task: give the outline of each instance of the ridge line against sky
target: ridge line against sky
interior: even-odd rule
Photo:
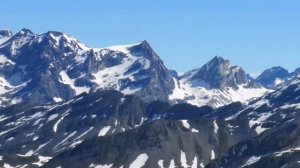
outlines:
[[[270,67],[279,65],[291,71],[300,66],[300,24],[297,19],[300,18],[299,1],[293,0],[286,1],[268,0],[262,2],[258,0],[245,1],[229,0],[225,2],[221,0],[211,1],[205,0],[201,1],[191,0],[183,2],[174,0],[154,1],[140,1],[136,0],[124,1],[111,0],[113,1],[81,0],[74,1],[68,0],[52,0],[45,1],[29,0],[25,1],[7,0],[2,0],[0,14],[0,29],[11,29],[14,33],[25,27],[38,34],[53,30],[59,31],[69,34],[90,47],[103,47],[113,45],[134,43],[146,39],[162,59],[168,68],[183,72],[202,66],[217,54],[231,61],[232,65],[238,65],[244,68],[249,73],[258,73]]]

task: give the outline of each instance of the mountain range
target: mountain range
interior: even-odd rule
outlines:
[[[192,70],[180,76],[166,68],[163,62],[151,47],[147,41],[143,41],[132,45],[114,46],[103,48],[89,48],[74,38],[64,33],[52,31],[39,35],[34,33],[28,29],[23,29],[14,35],[8,30],[0,31],[0,39],[1,89],[2,93],[1,98],[1,106],[7,106],[23,102],[34,104],[40,104],[51,103],[68,100],[81,93],[86,92],[88,93],[95,90],[107,90],[112,89],[120,91],[125,94],[134,94],[138,96],[146,102],[151,102],[157,100],[175,103],[186,102],[197,106],[210,105],[213,107],[219,107],[237,101],[241,101],[245,103],[254,98],[262,96],[266,92],[267,92],[275,87],[268,87],[270,81],[282,77],[280,73],[275,73],[272,71],[264,73],[256,80],[250,78],[242,68],[237,66],[232,66],[229,61],[218,56],[215,57],[209,62],[200,68]]]
[[[300,89],[299,68],[290,73],[282,67],[274,67],[266,70],[254,79],[239,66],[231,65],[229,60],[216,56],[204,65],[180,75],[176,71],[168,69],[158,55],[146,40],[135,44],[114,46],[102,48],[90,48],[69,35],[60,32],[52,31],[39,35],[28,29],[23,29],[15,34],[7,30],[0,30],[0,167],[21,167],[72,168],[76,167],[107,168],[135,168],[144,167],[148,168],[199,167],[297,167],[300,158],[298,121],[300,106]]]

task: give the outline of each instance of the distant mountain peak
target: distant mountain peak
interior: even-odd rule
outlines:
[[[189,103],[196,105],[209,105],[213,107],[217,107],[228,104],[233,102],[238,101],[245,103],[250,101],[255,98],[259,97],[265,94],[267,90],[257,83],[251,78],[245,72],[242,67],[236,66],[231,66],[230,61],[219,56],[215,56],[213,59],[200,68],[192,70],[186,73],[178,78],[179,82],[175,83],[177,84],[172,95],[170,95],[170,99],[175,101],[180,102],[180,100],[184,100]]]
[[[280,66],[275,66],[273,67],[272,67],[263,71],[255,80],[263,85],[264,87],[275,90],[279,88],[285,83],[286,83],[296,77],[299,76],[300,72],[300,68],[295,69],[293,72],[290,72],[286,69]]]
[[[242,84],[246,84],[248,80],[244,70],[241,67],[237,66],[231,66],[230,61],[219,56],[215,56],[214,58],[199,69],[197,71],[190,79],[193,80],[201,80],[211,86],[211,88],[215,88],[223,90],[227,87],[230,87],[237,88],[238,85]]]
[[[30,29],[24,28],[20,30],[16,35],[24,35],[22,36],[26,35],[24,36],[31,35],[35,35],[35,33],[33,33]]]
[[[0,38],[7,37],[11,37],[12,36],[12,32],[9,30],[0,30]]]
[[[279,73],[279,76],[277,77],[284,77],[288,75],[289,74],[288,70],[280,66],[275,66],[273,67],[272,67],[263,71],[257,78],[258,79],[267,74],[271,74],[270,73],[274,74],[278,73],[277,74]]]
[[[284,71],[288,72],[288,70],[280,66],[275,66],[271,68],[268,70],[272,72],[277,71]]]
[[[290,73],[284,68],[280,66],[274,66],[276,67],[272,67],[263,71],[255,80],[260,83],[264,86],[271,89],[276,89],[279,83],[283,83],[290,75]]]

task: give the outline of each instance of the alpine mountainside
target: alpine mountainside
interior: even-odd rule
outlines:
[[[229,61],[219,56],[216,56],[210,61],[199,69],[195,69],[188,72],[181,76],[178,81],[175,82],[175,89],[172,95],[170,95],[170,99],[176,102],[184,100],[189,103],[200,106],[203,105],[209,105],[215,107],[219,107],[236,101],[240,101],[244,103],[248,102],[255,98],[259,97],[265,94],[266,92],[271,91],[266,89],[247,75],[245,71],[241,67],[237,66],[232,66]]]
[[[222,112],[208,106],[198,107],[187,104],[180,104],[173,106],[163,102],[154,102],[149,104],[145,103],[136,96],[127,96],[117,91],[108,90],[106,91],[98,91],[87,94],[83,93],[65,102],[42,106],[31,106],[27,104],[19,104],[4,108],[0,110],[0,144],[1,155],[0,166],[7,165],[15,167],[42,165],[55,156],[55,161],[49,163],[51,168],[55,166],[51,165],[58,162],[56,160],[68,159],[57,163],[66,163],[62,167],[88,167],[93,164],[108,163],[120,164],[128,166],[134,157],[149,150],[153,152],[146,155],[153,158],[153,163],[149,165],[156,166],[156,162],[159,156],[167,162],[180,163],[180,159],[186,152],[189,165],[192,158],[196,166],[199,164],[203,165],[208,163],[212,159],[222,155],[229,146],[231,146],[245,137],[245,133],[230,127],[223,127],[224,122],[215,120],[214,115]],[[68,162],[69,157],[64,158],[59,155],[68,151],[83,143],[82,148],[87,151],[87,155],[82,155],[82,162],[74,162],[76,166]],[[242,109],[242,104],[238,103],[224,108],[228,110],[228,114],[232,114],[233,109]],[[77,153],[73,153],[70,157],[76,157]],[[132,153],[131,157],[127,157],[128,152]],[[230,136],[235,131],[235,137]],[[227,135],[231,137],[230,140],[227,140]],[[92,145],[86,147],[86,143]],[[190,144],[191,139],[195,142]],[[103,146],[98,148],[98,144]],[[158,151],[163,148],[159,154]],[[103,158],[99,161],[97,158]],[[95,158],[90,156],[91,153]],[[226,141],[225,145],[222,141]]]
[[[172,91],[174,87],[173,79],[161,60],[146,41],[131,45],[125,46],[115,46],[104,48],[88,48],[72,37],[60,32],[50,31],[44,34],[38,35],[27,29],[23,29],[14,35],[6,31],[1,31],[3,37],[0,45],[1,75],[1,104],[6,105],[15,104],[19,102],[24,102],[32,104],[41,104],[57,102],[64,100],[68,100],[84,92],[88,92],[99,89],[104,90],[112,89],[121,91],[126,94],[135,94],[141,97],[144,101],[150,102],[155,100],[168,101],[168,96]]]
[[[28,29],[24,29],[13,35],[10,31],[6,30],[0,31],[0,64],[1,68],[0,73],[0,88],[1,92],[0,103],[2,107],[23,102],[31,104],[44,104],[58,102],[68,100],[84,92],[89,92],[97,90],[117,90],[129,95],[134,94],[138,96],[144,101],[149,103],[158,100],[172,103],[187,102],[198,106],[209,105],[213,107],[219,107],[236,101],[240,101],[246,103],[255,98],[264,95],[267,90],[248,76],[242,68],[237,66],[231,66],[229,61],[220,57],[216,57],[202,67],[188,72],[182,76],[178,76],[176,71],[167,69],[160,58],[151,47],[147,41],[143,41],[132,45],[113,46],[104,48],[91,48],[84,45],[74,38],[66,34],[60,32],[52,31],[39,35],[34,33]]]
[[[46,167],[95,167],[99,165],[109,165],[129,167],[137,157],[150,157],[146,167],[157,167],[159,162],[164,165],[186,165],[203,166],[213,159],[222,156],[228,148],[247,137],[256,135],[255,131],[248,128],[248,122],[243,122],[240,129],[234,121],[229,127],[223,117],[234,115],[236,110],[241,110],[244,106],[240,103],[225,106],[220,109],[214,109],[208,106],[199,107],[186,104],[180,104],[171,106],[167,103],[158,101],[149,104],[144,102],[136,96],[127,96],[117,91],[109,90],[92,92],[88,94],[84,93],[68,101],[45,106],[31,106],[27,104],[19,104],[1,109],[0,114],[1,121],[0,140],[1,157],[0,166],[28,167],[41,166],[53,158]],[[81,157],[80,162],[71,161],[68,159]],[[186,163],[181,159],[187,159]]]
[[[74,148],[61,153],[49,161],[44,167],[77,167],[157,167],[203,167],[207,165],[206,167],[281,167],[285,165],[289,167],[297,167],[299,158],[299,110],[300,100],[298,95],[300,94],[300,78],[291,80],[292,81],[275,92],[252,102],[248,105],[243,107],[241,104],[232,104],[212,111],[204,110],[210,112],[199,115],[190,117],[189,110],[193,114],[200,114],[202,108],[194,107],[199,110],[191,110],[186,107],[180,108],[180,117],[174,117],[171,111],[164,113],[163,118],[158,116],[157,120],[143,124],[139,127],[122,133],[103,137],[97,137],[89,139]],[[183,105],[177,105],[172,108],[177,108]],[[77,163],[76,160],[82,160]]]
[[[273,89],[273,90],[278,88],[288,81],[294,77],[299,75],[300,73],[300,69],[298,68],[292,72],[290,73],[285,69],[283,67],[277,66],[278,67],[273,67],[262,72],[255,80],[256,82],[260,83],[265,87],[269,89]]]

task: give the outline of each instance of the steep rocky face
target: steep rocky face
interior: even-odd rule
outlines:
[[[121,91],[126,94],[135,94],[141,97],[145,101],[150,102],[155,100],[168,101],[168,96],[174,88],[174,83],[172,77],[168,72],[163,63],[147,42],[145,41],[133,45],[121,46],[114,46],[101,49],[87,47],[72,37],[60,32],[50,31],[42,35],[38,35],[27,29],[23,29],[8,39],[0,45],[1,69],[0,73],[1,75],[2,89],[1,102],[2,106],[24,102],[35,104],[42,104],[65,100],[69,99],[84,92],[88,92],[99,89],[104,90],[114,89]]]
[[[150,62],[149,63],[149,68],[144,71],[141,71],[133,75],[134,78],[139,79],[133,84],[140,86],[142,91],[138,91],[136,94],[140,97],[145,101],[147,102],[155,100],[165,101],[169,101],[168,96],[172,91],[174,87],[174,82],[172,76],[170,75],[168,70],[164,65],[162,61],[159,57],[150,46],[148,42],[144,41],[141,44],[130,48],[130,52],[134,55],[138,57],[143,57],[147,58]],[[132,67],[132,68],[127,71],[131,71],[135,69],[135,67]],[[145,77],[149,76],[148,79]],[[137,65],[134,66],[138,66],[138,63]]]

